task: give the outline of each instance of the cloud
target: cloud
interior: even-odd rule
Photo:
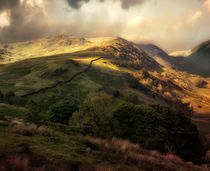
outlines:
[[[210,12],[210,0],[205,0],[202,6],[204,8],[209,12]]]
[[[133,6],[141,4],[146,0],[111,0],[114,1],[121,1],[121,7],[124,9],[128,9]],[[66,0],[71,7],[75,9],[79,9],[84,3],[87,3],[91,1],[89,0]],[[105,0],[99,0],[97,1],[103,2],[107,1]]]
[[[19,6],[20,1],[18,0],[0,0],[0,11],[7,9],[10,9],[17,6],[18,4]]]
[[[2,27],[9,26],[10,25],[9,16],[8,12],[4,11],[5,12],[0,13],[0,29]]]
[[[179,21],[173,25],[173,30],[176,31],[181,30],[179,29],[193,27],[198,21],[203,14],[201,11],[197,11],[193,14],[192,14],[186,18],[183,19]]]
[[[67,0],[68,4],[73,8],[75,9],[79,9],[82,5],[83,3],[87,3],[90,1],[88,0]]]
[[[2,42],[6,42],[23,41],[36,38],[41,37],[48,31],[48,27],[44,19],[44,14],[42,9],[38,6],[38,2],[41,3],[41,1],[39,0],[0,0],[0,13],[7,11],[8,15],[9,13],[8,19],[9,23],[8,23],[3,27],[0,28],[0,41]]]
[[[123,10],[124,9],[128,9],[132,6],[138,5],[143,3],[145,1],[143,0],[121,0]]]

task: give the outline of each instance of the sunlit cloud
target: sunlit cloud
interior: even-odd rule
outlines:
[[[203,15],[201,11],[197,11],[192,15],[191,15],[186,18],[185,18],[173,25],[173,30],[177,31],[181,29],[186,28],[193,27],[198,21],[202,15]]]
[[[10,25],[9,12],[5,11],[4,10],[1,14],[0,12],[0,27],[10,26],[8,25]]]
[[[210,0],[205,0],[205,2],[203,4],[203,8],[205,8],[209,13],[210,11]]]
[[[0,42],[13,42],[22,41],[64,33],[73,36],[89,37],[112,36],[117,37],[119,36],[129,40],[141,43],[154,43],[164,48],[169,52],[176,50],[183,50],[191,48],[201,42],[210,39],[210,19],[209,21],[210,13],[205,11],[210,11],[210,0],[178,0],[174,1],[168,0],[147,0],[77,0],[19,0],[0,0]]]

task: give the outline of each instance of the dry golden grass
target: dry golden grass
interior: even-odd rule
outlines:
[[[96,149],[100,149],[99,150],[101,154],[106,153],[105,157],[110,158],[108,157],[119,160],[122,164],[126,165],[130,165],[134,166],[138,169],[159,170],[175,171],[176,170],[193,170],[197,171],[201,170],[206,170],[208,169],[203,166],[196,166],[194,165],[190,162],[184,162],[183,160],[176,156],[172,154],[163,155],[156,151],[151,151],[143,149],[138,145],[137,144],[133,144],[128,141],[122,140],[116,138],[112,138],[111,140],[100,139],[98,138],[94,138],[86,136],[87,137],[79,137],[84,141],[86,141],[96,146]],[[114,169],[108,169],[111,170],[116,170]]]
[[[39,127],[35,124],[25,123],[21,120],[15,119],[11,121],[9,130],[14,133],[15,133],[28,136],[33,136],[38,134],[40,135],[47,136],[51,135],[51,132],[44,126],[39,126]]]
[[[11,157],[8,159],[3,163],[1,163],[0,168],[1,171],[10,171],[8,170],[13,171],[28,171],[30,170],[29,166],[29,162],[27,158],[17,157],[18,156],[14,156],[12,157]]]

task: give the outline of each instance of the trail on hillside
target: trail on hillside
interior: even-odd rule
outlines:
[[[27,97],[32,95],[39,94],[39,93],[50,89],[55,88],[60,85],[62,84],[69,83],[73,80],[78,76],[89,71],[89,70],[92,66],[93,63],[103,58],[104,57],[100,57],[98,58],[90,61],[90,62],[87,68],[82,71],[79,72],[75,74],[69,79],[64,81],[60,81],[56,83],[55,84],[48,87],[42,88],[37,91],[33,92],[20,96],[21,97]]]

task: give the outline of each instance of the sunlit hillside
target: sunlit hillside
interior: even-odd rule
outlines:
[[[181,56],[186,57],[190,55],[191,55],[192,51],[190,50],[186,50],[188,51],[176,51],[169,54],[170,56],[179,57]]]
[[[144,85],[155,93],[166,99],[180,99],[186,103],[190,103],[191,105],[197,113],[210,113],[210,93],[209,89],[210,83],[210,79],[200,76],[177,70],[170,56],[158,47],[153,45],[135,45],[123,39],[115,38],[87,38],[71,37],[64,35],[59,35],[57,36],[34,40],[26,42],[7,44],[1,44],[1,58],[2,56],[1,63],[3,64],[17,62],[26,59],[44,57],[47,59],[51,60],[53,65],[57,65],[57,58],[67,58],[84,63],[89,63],[92,58],[90,56],[97,57],[103,56],[103,58],[93,64],[97,66],[120,72],[129,73],[138,79],[140,83]],[[32,69],[29,74],[27,74],[20,80],[28,80],[27,89],[30,89],[30,84],[36,87],[37,90],[53,83],[51,80],[43,81],[44,77],[35,77],[38,73],[42,76],[41,71],[37,71],[35,75]],[[24,94],[23,87],[21,88],[25,83],[14,80],[17,94]],[[17,67],[20,69],[15,69],[15,72],[27,72],[23,65],[21,69],[22,63]],[[197,87],[198,82],[206,80],[207,84],[203,87]],[[5,74],[5,67],[1,68],[2,72],[1,77]],[[145,77],[145,72],[140,71],[144,67],[148,73]],[[31,64],[35,66],[31,61],[25,62],[31,65]],[[86,57],[81,58],[83,53]],[[155,59],[153,61],[149,56]],[[10,85],[6,87],[9,89]],[[109,58],[113,55],[112,59]],[[38,85],[35,85],[37,81]]]
[[[59,54],[70,53],[79,51],[87,49],[92,47],[105,45],[111,40],[116,39],[114,38],[106,38],[108,37],[102,38],[87,38],[71,37],[64,35],[59,35],[52,37],[39,39],[25,42],[6,44],[1,44],[0,47],[0,55],[1,59],[0,63],[9,63],[26,59],[31,58],[39,57],[56,55]]]

